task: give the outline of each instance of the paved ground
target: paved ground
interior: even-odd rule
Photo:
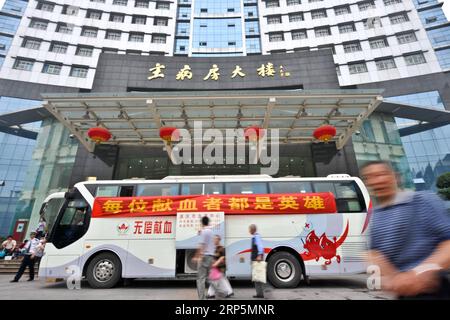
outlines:
[[[91,289],[87,283],[83,282],[80,290],[68,290],[65,282],[52,283],[36,280],[28,283],[25,276],[19,283],[10,283],[12,275],[0,275],[0,300],[31,299],[43,299],[82,300],[97,299],[106,300],[110,299],[151,300],[167,299],[172,300],[196,300],[197,296],[194,281],[181,280],[159,281],[135,280],[125,286],[120,286],[113,289]],[[266,299],[285,299],[294,300],[298,299],[319,300],[358,300],[391,299],[388,295],[379,291],[369,291],[366,287],[366,275],[358,275],[354,276],[343,276],[331,278],[321,277],[312,278],[309,285],[303,284],[295,289],[276,289],[270,286],[266,286]],[[244,300],[251,299],[255,292],[250,281],[231,281],[235,294],[230,300]]]

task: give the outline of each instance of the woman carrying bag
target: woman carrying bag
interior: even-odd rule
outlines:
[[[225,251],[224,247],[220,243],[221,239],[219,235],[216,235],[214,239],[216,248],[215,253],[214,261],[211,267],[211,270],[209,276],[210,285],[208,291],[208,298],[212,298],[216,296],[216,294],[221,297],[230,297],[233,293],[231,286],[225,274],[226,270],[225,255]]]

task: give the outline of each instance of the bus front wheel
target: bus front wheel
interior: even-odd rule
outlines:
[[[90,262],[87,269],[86,276],[87,280],[91,287],[96,288],[112,288],[120,281],[122,272],[120,259],[114,254],[105,252],[106,253],[101,253],[93,258]]]
[[[269,259],[267,267],[268,274],[268,278],[272,285],[278,288],[292,288],[297,287],[301,279],[302,275],[302,267],[300,263],[292,254],[288,252],[281,251],[273,254]]]

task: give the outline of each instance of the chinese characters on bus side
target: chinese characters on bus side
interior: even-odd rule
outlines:
[[[286,71],[283,65],[278,66],[278,69],[273,63],[269,62],[262,65],[253,71],[260,77],[266,78],[267,77],[275,77],[277,74],[281,77],[290,77],[290,72]],[[160,63],[156,63],[155,66],[149,69],[149,73],[148,80],[154,80],[160,78],[164,78],[165,76],[164,72],[166,68],[166,66]],[[184,65],[177,73],[175,79],[178,81],[190,80],[194,77],[194,72],[189,65]],[[221,69],[217,64],[213,64],[206,75],[202,75],[204,81],[212,80],[213,81],[218,81],[221,75]],[[228,76],[232,79],[237,78],[244,78],[248,73],[240,66],[237,64],[231,72],[225,75]]]
[[[296,194],[244,195],[228,195],[168,196],[160,197],[154,196],[114,198],[102,197],[95,199],[93,216],[114,216],[122,214],[133,216],[160,215],[171,215],[180,212],[195,212],[202,211],[209,212],[218,211],[230,214],[285,213],[307,213],[311,212],[324,213],[336,213],[336,207],[333,195],[330,193],[306,193],[302,194]]]
[[[137,220],[139,221],[134,221],[134,225],[133,234],[171,234],[172,232],[172,222],[170,221],[147,221]]]

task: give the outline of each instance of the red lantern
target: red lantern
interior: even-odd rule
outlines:
[[[330,125],[323,125],[318,128],[314,130],[313,135],[316,139],[321,140],[319,141],[327,142],[333,138],[336,134],[336,129],[334,126]]]
[[[245,138],[251,141],[256,141],[261,138],[264,134],[264,129],[258,126],[249,126],[251,127],[247,127],[244,131],[244,134]]]
[[[170,144],[173,141],[177,141],[179,138],[179,132],[177,128],[173,127],[161,127],[159,131],[160,137],[164,140]]]
[[[92,140],[96,143],[106,142],[107,141],[111,139],[112,135],[108,129],[100,127],[93,127],[95,128],[90,128],[87,132],[87,134],[91,140]]]

